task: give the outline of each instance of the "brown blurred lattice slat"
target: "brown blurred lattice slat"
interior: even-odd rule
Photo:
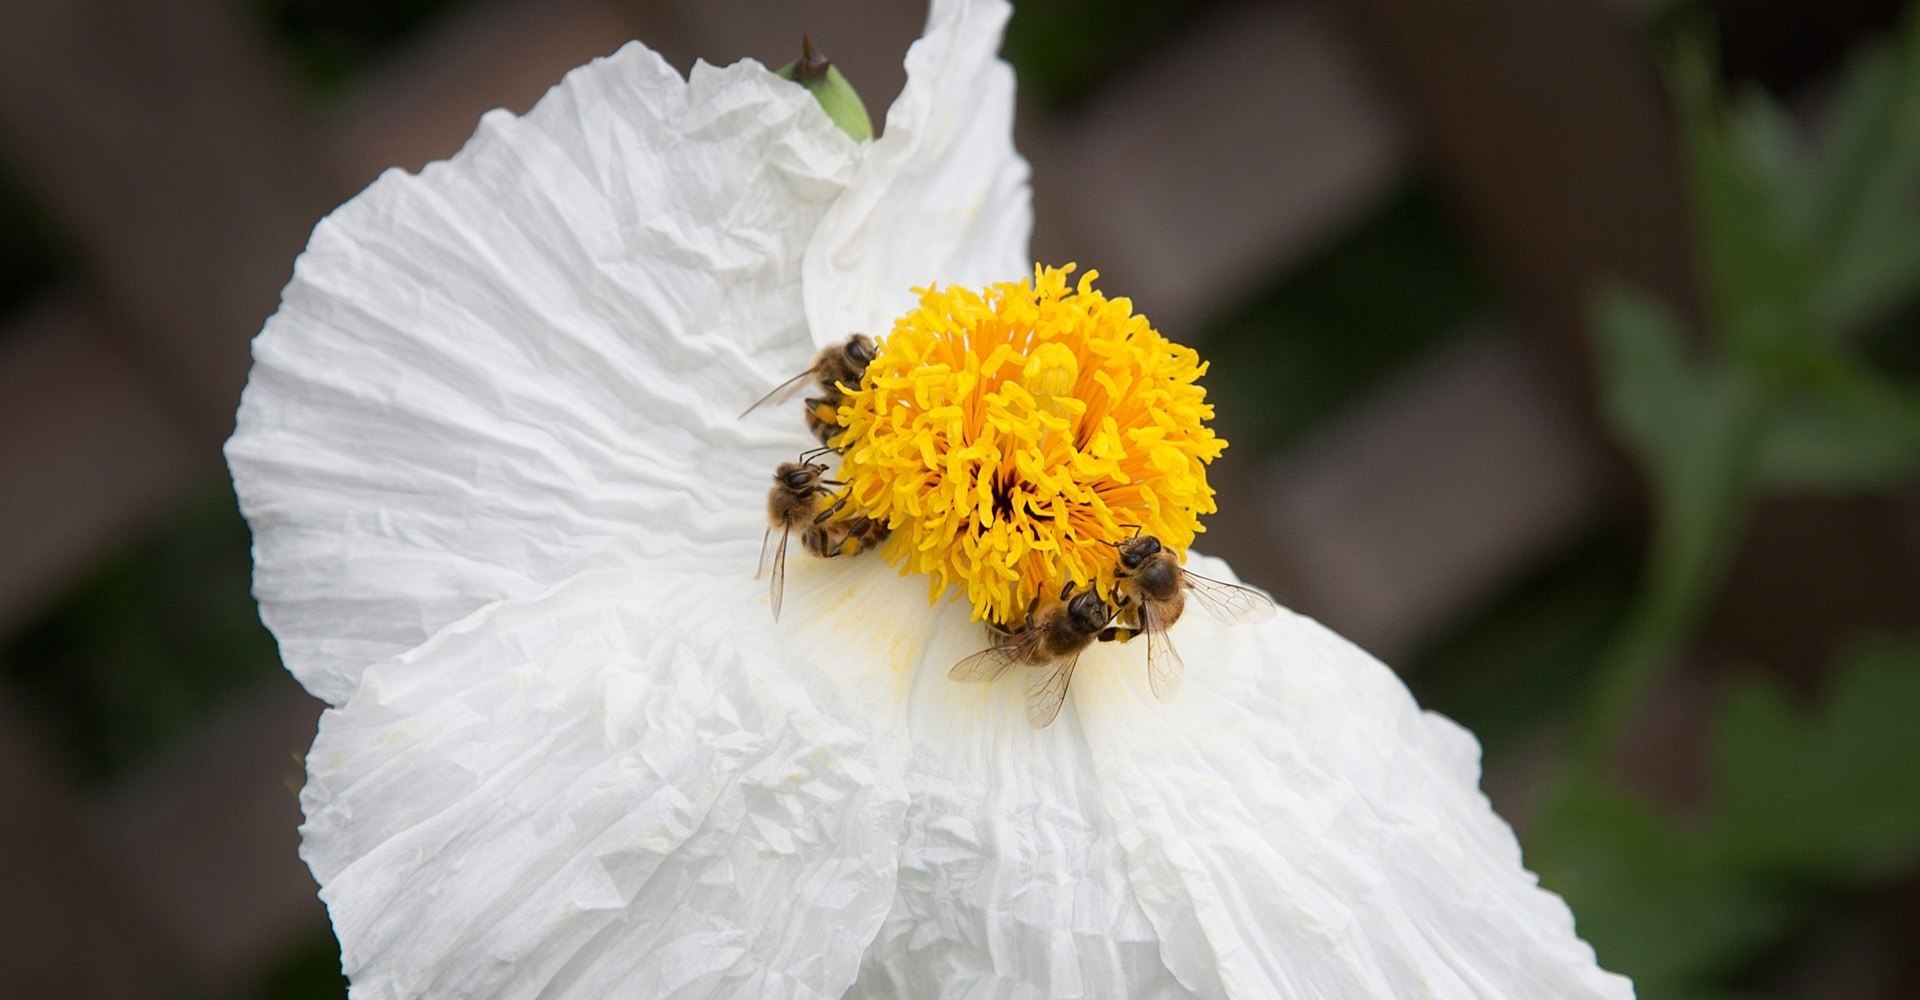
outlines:
[[[1473,337],[1387,387],[1313,442],[1267,467],[1259,485],[1267,501],[1256,507],[1272,540],[1279,586],[1299,605],[1323,609],[1329,625],[1389,662],[1400,662],[1420,638],[1481,601],[1528,563],[1586,527],[1600,512],[1609,487],[1606,468],[1581,437],[1580,418],[1568,399],[1558,397],[1517,335],[1492,331]]]
[[[1378,202],[1404,173],[1407,136],[1397,111],[1382,99],[1336,28],[1303,3],[1230,6],[1164,46],[1143,71],[1125,73],[1058,122],[1035,124],[1022,139],[1036,172],[1036,256],[1045,261],[1075,260],[1101,270],[1107,288],[1121,290],[1164,331],[1187,342],[1205,324]]]
[[[7,526],[8,541],[0,547],[0,632],[5,632],[83,570],[100,552],[152,520],[186,485],[203,459],[185,425],[125,351],[106,333],[104,321],[75,298],[46,301],[15,322],[0,343],[0,523]]]
[[[0,4],[0,133],[25,182],[39,194],[76,246],[114,335],[203,440],[215,443],[231,429],[233,405],[248,368],[247,343],[270,311],[312,224],[341,194],[270,61],[224,3],[208,0],[73,0],[61,3]]]
[[[1588,0],[1457,0],[1444,4],[1410,4],[1389,0],[1346,0],[1341,4],[1368,50],[1407,105],[1427,148],[1442,169],[1534,334],[1544,338],[1571,389],[1588,392],[1586,321],[1589,299],[1598,282],[1627,281],[1697,316],[1690,232],[1677,147],[1655,68],[1625,26]]]
[[[612,0],[560,0],[547,3],[495,4],[483,6],[417,46],[405,59],[371,72],[339,111],[330,142],[334,161],[351,188],[363,187],[388,167],[416,171],[427,163],[453,155],[473,132],[478,117],[495,107],[524,113],[567,69],[608,54],[632,36],[655,38],[660,32],[640,16],[644,10]]]

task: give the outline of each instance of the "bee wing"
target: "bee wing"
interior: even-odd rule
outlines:
[[[962,659],[949,670],[949,680],[968,683],[987,682],[996,679],[1016,663],[1005,647],[993,646]]]
[[[780,539],[774,553],[770,583],[770,600],[773,616],[777,623],[779,617],[783,598],[785,561],[791,525],[783,525]]]
[[[1153,602],[1146,602],[1141,609],[1142,624],[1147,638],[1147,659],[1150,687],[1157,700],[1164,702],[1170,701],[1178,690],[1184,670],[1184,663],[1171,641],[1168,627],[1159,615]]]
[[[778,385],[753,403],[739,414],[739,418],[743,418],[764,404],[783,401],[797,395],[817,373],[819,366],[815,365]]]
[[[1182,570],[1182,577],[1187,597],[1195,602],[1206,616],[1227,624],[1250,624],[1267,621],[1274,617],[1277,609],[1271,599],[1250,588],[1219,581]]]
[[[1063,704],[1072,674],[1080,655],[1075,654],[1045,666],[1032,669],[1027,678],[1025,697],[1030,725],[1036,730],[1045,728],[1055,720]]]

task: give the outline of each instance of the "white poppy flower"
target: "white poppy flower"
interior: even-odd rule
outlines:
[[[1017,684],[954,684],[947,670],[986,642],[966,599],[941,598],[880,556],[790,559],[781,621],[754,575],[772,469],[811,443],[794,412],[739,409],[851,331],[887,332],[926,286],[977,288],[1030,275],[1028,170],[1011,146],[1013,74],[994,56],[1008,7],[994,0],[937,0],[881,139],[856,145],[802,91],[753,63],[697,67],[688,81],[639,44],[573,72],[524,118],[492,112],[460,155],[410,176],[392,171],[319,225],[264,333],[227,456],[255,539],[256,591],[291,672],[330,704],[308,762],[303,854],[323,887],[356,997],[1627,997],[1631,984],[1599,969],[1562,903],[1521,867],[1517,842],[1477,790],[1478,746],[1459,726],[1421,711],[1388,669],[1312,621],[1284,612],[1270,623],[1229,628],[1190,614],[1173,634],[1189,668],[1176,698],[1149,694],[1141,643],[1096,643],[1083,657],[1059,722],[1031,729]],[[1231,580],[1223,563],[1195,558],[1204,573]]]

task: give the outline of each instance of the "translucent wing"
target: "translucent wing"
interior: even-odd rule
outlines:
[[[772,389],[740,413],[739,417],[743,418],[754,410],[766,403],[783,401],[796,395],[809,384],[809,380],[814,379],[819,371],[816,364]]]
[[[1170,640],[1169,629],[1159,614],[1155,603],[1149,601],[1140,608],[1147,644],[1148,677],[1153,694],[1161,702],[1171,701],[1178,689],[1184,670],[1184,663]]]
[[[1076,654],[1031,670],[1027,679],[1025,694],[1029,723],[1035,729],[1043,729],[1052,723],[1062,707],[1071,677],[1080,655]]]
[[[1206,616],[1227,624],[1251,624],[1271,620],[1276,615],[1276,607],[1268,597],[1250,588],[1218,581],[1182,570],[1182,577],[1187,596]]]
[[[997,679],[1016,662],[1004,646],[993,646],[960,660],[948,671],[950,680],[969,683],[987,682]]]
[[[785,563],[791,525],[783,525],[779,541],[774,552],[770,584],[770,600],[774,620],[778,620],[780,613],[783,595]]]
[[[763,534],[763,541],[756,567],[755,580],[759,579],[766,571],[766,565],[769,539],[771,534],[771,523]]]

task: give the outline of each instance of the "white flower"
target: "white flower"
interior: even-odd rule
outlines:
[[[852,330],[885,331],[921,284],[978,286],[1028,273],[1028,172],[1011,145],[1013,75],[995,56],[1005,3],[938,0],[880,140],[860,146],[839,133],[804,92],[753,63],[697,68],[688,81],[639,44],[574,72],[523,119],[495,111],[461,154],[411,177],[392,171],[319,225],[264,333],[227,457],[256,539],[256,591],[290,670],[331,705],[309,759],[304,855],[324,889],[356,997],[1175,997],[1626,997],[1632,986],[1597,968],[1563,904],[1522,869],[1515,838],[1477,791],[1478,747],[1457,725],[1420,711],[1389,670],[1313,622],[1287,613],[1258,628],[1180,622],[1187,683],[1164,705],[1147,693],[1139,643],[1088,651],[1058,724],[1031,730],[1015,685],[954,685],[946,669],[983,643],[963,601],[937,604],[879,557],[790,560],[783,621],[773,623],[755,567],[770,471],[809,443],[794,414],[735,419],[741,407]]]

